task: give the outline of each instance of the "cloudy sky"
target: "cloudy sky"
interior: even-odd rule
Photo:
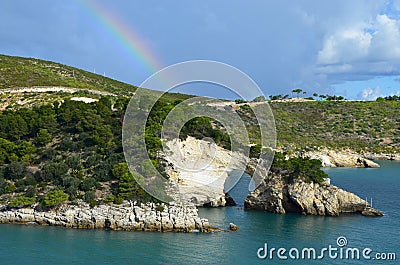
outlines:
[[[263,0],[243,1],[222,0],[218,1],[208,0],[196,1],[172,0],[166,1],[148,0],[144,1],[132,0],[101,1],[73,0],[68,1],[40,0],[35,1],[3,0],[0,4],[0,53],[46,59],[78,67],[133,84],[139,84],[156,71],[171,64],[194,59],[209,59],[223,62],[239,68],[255,80],[266,95],[288,93],[295,88],[301,88],[309,93],[339,94],[351,99],[373,99],[380,96],[400,93],[400,0],[270,1]],[[207,88],[196,86],[193,90],[207,95]]]

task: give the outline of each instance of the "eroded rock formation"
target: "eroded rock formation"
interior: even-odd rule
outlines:
[[[322,184],[310,182],[305,182],[299,178],[289,184],[284,181],[283,177],[276,174],[270,174],[270,176],[255,190],[249,194],[245,201],[245,207],[248,208],[263,210],[269,212],[281,214],[292,212],[308,215],[318,215],[337,216],[344,213],[359,213],[366,216],[382,216],[382,213],[370,206],[367,202],[356,195],[330,184],[328,180]]]

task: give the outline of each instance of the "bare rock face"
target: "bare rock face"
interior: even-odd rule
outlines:
[[[190,136],[185,140],[175,139],[167,143],[170,153],[164,157],[171,166],[166,170],[171,180],[178,184],[180,192],[186,197],[186,200],[198,206],[220,207],[221,206],[232,205],[234,202],[226,196],[224,189],[224,185],[229,173],[233,170],[239,168],[245,168],[248,159],[242,155],[222,148],[211,142],[196,139]]]
[[[0,223],[33,223],[43,225],[61,226],[69,228],[81,228],[92,229],[96,228],[117,230],[159,231],[164,232],[172,231],[177,232],[190,232],[195,231],[206,232],[210,232],[218,229],[212,227],[206,218],[199,218],[197,208],[193,205],[174,205],[173,203],[169,205],[149,203],[145,204],[138,204],[126,201],[121,205],[102,205],[91,208],[86,204],[82,202],[78,205],[64,205],[56,210],[44,211],[28,208],[12,209],[0,208]]]
[[[245,207],[248,208],[258,209],[274,213],[282,214],[290,212],[300,213],[306,215],[318,215],[337,216],[343,213],[359,213],[366,216],[382,216],[382,213],[377,210],[370,207],[366,201],[351,193],[332,185],[327,182],[322,184],[305,182],[301,180],[295,180],[290,184],[286,184],[281,176],[276,175],[267,179],[265,183],[249,194],[245,201]]]
[[[285,193],[283,180],[278,178],[269,179],[258,188],[249,194],[246,199],[244,205],[247,208],[249,208],[261,210],[274,213],[283,214],[287,212],[284,206],[285,201],[284,200],[285,198],[284,193]]]
[[[316,151],[308,151],[301,155],[301,156],[305,158],[316,159],[321,161],[323,167],[357,167],[376,168],[380,168],[379,164],[376,163],[358,154],[353,153],[349,152],[342,152],[325,149]]]

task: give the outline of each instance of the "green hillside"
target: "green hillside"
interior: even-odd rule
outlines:
[[[37,59],[12,56],[0,55],[0,88],[26,87],[39,86],[57,86],[90,89],[101,91],[105,91],[113,93],[127,93],[136,91],[136,87],[128,84],[76,68],[61,64]]]
[[[270,103],[272,109],[274,114],[277,129],[278,143],[281,146],[293,146],[297,148],[303,149],[307,147],[327,147],[335,149],[350,149],[359,152],[400,152],[400,101],[364,101],[360,102],[344,101],[314,101],[310,102],[284,103],[276,102]]]

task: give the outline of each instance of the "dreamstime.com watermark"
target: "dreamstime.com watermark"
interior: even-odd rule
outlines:
[[[276,259],[281,260],[321,260],[325,259],[340,260],[368,260],[391,261],[396,260],[396,252],[378,252],[368,247],[364,248],[348,247],[347,237],[341,236],[336,239],[336,244],[323,247],[318,249],[313,247],[297,248],[282,248],[270,247],[267,242],[263,244],[265,245],[257,250],[257,256],[259,259],[272,260]]]

